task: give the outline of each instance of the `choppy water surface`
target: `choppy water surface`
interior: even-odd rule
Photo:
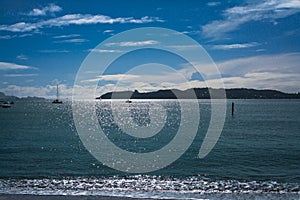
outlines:
[[[212,152],[202,160],[198,158],[199,149],[208,127],[211,106],[209,100],[200,100],[199,104],[200,108],[200,119],[198,132],[190,148],[175,162],[163,169],[145,174],[127,174],[107,167],[95,159],[85,148],[79,138],[72,118],[71,103],[67,102],[61,105],[52,105],[49,101],[31,102],[17,102],[9,109],[0,109],[0,193],[52,194],[110,195],[121,196],[165,198],[233,198],[229,195],[239,194],[243,198],[248,198],[252,195],[259,198],[283,198],[299,199],[300,189],[300,100],[234,100],[236,113],[233,118],[230,113],[231,100],[228,101],[228,111],[224,128],[220,138]],[[138,131],[145,129],[151,125],[158,133],[148,138],[131,135],[125,133],[130,125],[126,119],[120,118],[116,123],[109,101],[96,102],[98,121],[106,135],[117,146],[128,151],[140,153],[147,153],[161,148],[170,142],[175,136],[181,122],[181,109],[176,101],[143,101],[134,102],[130,104],[127,110]],[[149,110],[154,109],[161,109],[165,116],[155,122],[155,118],[149,117]],[[119,106],[118,111],[124,109],[124,102],[115,102],[113,106]],[[84,102],[82,106],[83,113],[85,107],[89,106],[89,102]]]

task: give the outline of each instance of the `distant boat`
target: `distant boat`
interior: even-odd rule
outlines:
[[[56,93],[57,98],[53,101],[51,102],[54,104],[62,104],[62,101],[60,100],[59,99],[58,84],[57,86],[57,95]]]
[[[133,102],[129,99],[124,102],[126,103],[131,103]]]
[[[4,108],[10,108],[11,107],[11,103],[9,102],[3,102],[5,103],[1,103],[1,107]]]

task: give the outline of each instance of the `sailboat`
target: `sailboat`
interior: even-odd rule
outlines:
[[[51,102],[54,104],[62,104],[62,102],[63,101],[59,100],[58,85],[57,84],[57,93],[56,94],[57,98],[53,101]]]
[[[6,102],[4,102],[0,104],[1,107],[4,108],[10,108],[11,107],[11,103],[8,101]]]
[[[124,102],[126,103],[132,103],[131,98],[131,97]],[[128,92],[131,92],[129,90],[128,88]]]

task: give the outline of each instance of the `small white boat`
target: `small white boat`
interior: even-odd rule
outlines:
[[[3,102],[5,103],[1,103],[1,107],[4,108],[10,108],[11,107],[11,103],[9,102]]]

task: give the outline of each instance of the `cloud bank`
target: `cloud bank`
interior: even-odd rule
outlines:
[[[30,66],[15,64],[16,63],[1,62],[0,63],[0,70],[10,70],[25,69],[38,69],[35,67]]]
[[[140,24],[154,22],[163,22],[163,20],[162,20],[157,17],[153,17],[145,16],[139,19],[138,19],[131,17],[121,17],[113,18],[109,16],[103,15],[80,14],[68,14],[63,16],[46,20],[42,20],[34,23],[26,22],[20,22],[10,25],[1,25],[0,28],[1,31],[20,32],[28,32],[38,30],[44,28],[55,27],[59,27],[72,25],[76,25],[99,24],[112,24],[117,23],[122,24],[129,23]]]
[[[226,9],[223,13],[223,20],[216,20],[203,26],[202,27],[202,33],[204,37],[218,39],[225,35],[227,33],[233,31],[237,29],[242,25],[248,22],[255,21],[266,21],[275,22],[276,19],[284,18],[300,12],[300,0],[266,0],[264,1],[255,1],[255,3],[244,6],[237,6],[230,8]]]
[[[41,9],[37,8],[34,9],[27,14],[30,16],[44,16],[48,14],[55,14],[53,13],[62,11],[62,8],[60,6],[53,4],[49,4],[49,5]]]

